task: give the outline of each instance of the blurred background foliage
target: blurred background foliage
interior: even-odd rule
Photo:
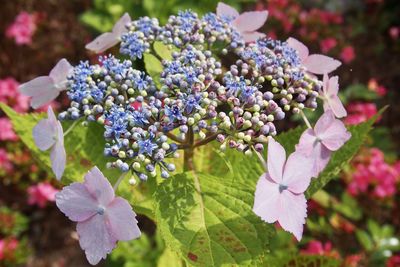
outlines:
[[[271,253],[267,259],[279,266],[400,266],[400,149],[400,104],[398,106],[400,77],[400,3],[395,0],[231,0],[225,2],[242,11],[268,9],[269,17],[262,31],[270,37],[283,40],[291,36],[303,41],[313,53],[322,53],[339,59],[344,63],[336,74],[340,76],[341,96],[349,115],[344,122],[349,125],[359,124],[375,115],[380,108],[386,105],[391,105],[377,123],[365,146],[345,169],[324,190],[317,193],[311,200],[304,239],[298,244],[287,232],[279,231],[271,242]],[[74,64],[83,59],[96,60],[94,55],[85,50],[84,46],[98,34],[109,30],[124,12],[128,12],[133,19],[143,16],[157,17],[163,25],[169,16],[189,7],[201,15],[214,10],[218,1],[206,0],[78,0],[16,0],[2,2],[0,13],[0,100],[20,112],[30,112],[27,102],[17,91],[17,85],[37,76],[45,75],[60,58],[64,57]],[[67,221],[54,205],[54,194],[60,186],[39,166],[17,138],[4,114],[0,114],[0,266],[88,266],[83,254],[79,247],[74,225]],[[139,219],[144,233],[142,239],[131,242],[121,243],[102,266],[137,266],[181,266],[181,260],[165,246],[151,220],[143,216]],[[65,96],[61,96],[52,106],[57,109],[66,105]],[[9,29],[16,24],[22,29],[23,40]],[[295,119],[292,125],[281,125],[281,131],[298,123]]]

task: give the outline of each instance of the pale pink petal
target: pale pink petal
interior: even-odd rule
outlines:
[[[336,120],[332,111],[330,110],[326,110],[321,116],[316,123],[314,127],[315,135],[319,137],[321,137],[321,135],[324,135],[326,131],[335,120]]]
[[[57,207],[71,220],[77,222],[84,221],[97,214],[98,204],[93,197],[82,183],[73,183],[68,186],[64,187],[61,191],[57,193],[55,197]]]
[[[298,145],[296,145],[296,152],[298,152],[308,157],[309,156],[313,154],[313,152],[314,148],[317,143],[317,139],[315,133],[313,129],[308,129],[304,131],[300,138]]]
[[[51,162],[52,166],[52,169],[55,175],[58,180],[61,180],[61,178],[65,169],[66,161],[66,152],[65,152],[63,136],[62,127],[60,123],[58,122],[57,140],[53,147],[52,148],[50,155]]]
[[[109,205],[107,208],[107,213],[110,229],[114,237],[118,240],[126,241],[138,238],[141,234],[140,230],[138,226],[138,222],[136,219],[136,215],[131,206],[124,198],[116,197]]]
[[[351,135],[347,130],[344,124],[340,120],[336,119],[332,111],[333,110],[328,110],[320,117],[315,126],[315,131],[316,135],[320,138],[322,142],[329,150],[334,151],[338,150],[351,136]]]
[[[116,239],[112,235],[106,223],[105,215],[100,215],[98,214],[83,222],[78,222],[77,226],[77,230],[79,237],[79,242],[81,247],[85,252],[87,260],[90,264],[95,265],[100,262],[101,259],[105,259],[110,252],[115,248],[116,243]]]
[[[283,190],[281,194],[281,210],[278,221],[282,228],[287,231],[292,233],[296,238],[299,242],[301,240],[303,232],[303,226],[305,223],[305,219],[307,216],[307,202],[305,198],[304,194],[299,194],[297,195],[287,190]]]
[[[329,107],[333,112],[337,118],[342,118],[347,116],[347,112],[343,105],[343,104],[340,99],[337,95],[329,97],[327,103],[328,105],[326,106],[324,104],[324,110],[327,110],[327,106],[329,106]]]
[[[121,35],[125,32],[127,32],[127,30],[125,26],[130,22],[131,22],[131,19],[128,13],[126,13],[117,21],[112,30],[112,33],[116,35],[117,37],[121,37]]]
[[[254,204],[253,208],[253,212],[260,217],[265,221],[269,223],[273,223],[279,218],[280,208],[280,198],[279,185],[271,180],[267,175],[268,174],[264,174],[260,176],[257,184],[255,194]]]
[[[314,160],[312,172],[312,177],[317,178],[319,175],[325,168],[329,162],[331,155],[331,151],[324,146],[321,142],[318,142],[314,149],[314,153],[312,157],[313,161]]]
[[[28,82],[21,84],[18,88],[21,93],[27,96],[40,96],[54,90],[55,88],[53,79],[48,76],[40,76]]]
[[[235,18],[239,16],[239,14],[237,10],[230,6],[224,3],[220,2],[219,2],[217,6],[217,10],[216,14],[221,17],[221,16],[225,16]]]
[[[37,96],[33,96],[31,100],[31,107],[34,109],[40,108],[53,100],[56,99],[59,94],[59,91],[54,87],[53,89],[42,95]]]
[[[39,149],[43,151],[47,150],[52,147],[55,143],[56,141],[55,136],[56,138],[56,129],[54,128],[54,124],[48,119],[41,119],[43,120],[39,121],[37,125],[33,128],[32,133],[35,144]]]
[[[289,156],[285,165],[282,184],[286,185],[291,192],[299,194],[304,192],[306,190],[310,183],[312,175],[313,163],[313,157],[306,157],[298,152],[294,152]]]
[[[333,96],[338,94],[339,88],[339,80],[338,76],[332,76],[334,77],[330,77],[328,81],[327,86],[325,89],[325,93],[329,96]],[[326,74],[326,72],[324,75],[324,79]]]
[[[100,204],[104,206],[108,206],[109,204],[114,198],[115,197],[113,188],[108,180],[97,167],[93,167],[85,176],[85,181],[84,183],[90,193],[96,198],[99,203]]]
[[[268,172],[273,181],[274,181],[279,184],[282,180],[283,174],[283,169],[285,164],[286,158],[286,153],[283,147],[271,137],[270,136],[268,143],[268,153],[267,166]]]
[[[256,32],[243,32],[241,33],[243,40],[247,43],[254,42],[259,39],[265,37],[265,35],[264,33]]]
[[[291,37],[289,38],[288,38],[286,42],[288,43],[289,47],[290,47],[298,51],[298,53],[299,57],[302,62],[308,57],[309,53],[309,51],[307,47],[302,43],[296,39]]]
[[[60,60],[50,72],[49,77],[51,77],[56,85],[59,86],[65,86],[66,81],[69,74],[72,70],[73,66],[64,58]],[[57,89],[59,90],[66,89],[58,87]]]
[[[102,34],[86,45],[85,48],[96,53],[101,53],[116,45],[120,42],[118,38],[119,36],[116,34],[107,32]]]
[[[330,57],[322,55],[316,54],[314,54],[309,56],[302,62],[309,72],[317,74],[320,74],[329,73],[337,69],[341,64],[341,62]]]
[[[49,121],[53,124],[54,128],[58,127],[57,126],[57,119],[53,110],[51,106],[49,106],[47,110],[47,113]]]
[[[263,26],[268,16],[268,12],[266,11],[252,11],[250,12],[245,12],[239,15],[233,22],[233,26],[237,28],[240,32],[250,32],[255,31]]]

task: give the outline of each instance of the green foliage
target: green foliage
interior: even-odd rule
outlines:
[[[202,16],[207,12],[214,11],[218,2],[211,0],[170,0],[166,1],[158,0],[145,0],[147,1],[135,0],[128,1],[124,0],[94,0],[92,9],[89,10],[82,14],[81,19],[82,22],[98,32],[110,31],[117,20],[126,12],[131,15],[132,19],[136,19],[143,16],[157,17],[161,23],[166,23],[169,16],[175,14],[181,10],[190,9]],[[240,4],[246,2],[256,2],[252,0],[228,0],[224,2],[240,9]]]
[[[13,210],[5,206],[4,207],[0,207],[0,234],[6,236],[18,236],[27,229],[28,225],[28,218],[19,212]]]
[[[156,207],[155,211],[157,223],[166,243],[181,256],[185,261],[194,266],[210,266],[233,265],[246,266],[260,261],[267,248],[268,240],[274,231],[272,226],[264,223],[252,212],[253,198],[253,191],[246,186],[239,183],[234,185],[225,183],[222,179],[208,174],[187,172],[187,173],[179,174],[164,182],[157,189],[155,195]]]
[[[163,67],[160,60],[155,56],[152,54],[147,53],[145,54],[144,55],[144,62],[147,73],[151,76],[158,88],[160,88],[161,83],[160,82],[160,75],[163,70]]]

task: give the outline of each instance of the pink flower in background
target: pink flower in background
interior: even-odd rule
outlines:
[[[343,48],[341,52],[340,57],[344,62],[348,64],[349,63],[354,60],[355,56],[355,52],[353,47],[351,46],[347,46]]]
[[[306,248],[302,250],[301,251],[302,254],[315,255],[328,255],[332,250],[332,245],[329,241],[325,243],[325,244],[317,240],[313,240],[308,243]]]
[[[3,79],[0,80],[0,102],[4,103],[10,106],[15,110],[18,112],[24,112],[28,110],[29,108],[29,97],[23,95],[18,92],[18,88],[19,84],[14,78],[10,77]]]
[[[394,26],[389,29],[389,34],[391,37],[391,38],[395,40],[399,38],[400,34],[400,27],[398,27]]]
[[[12,258],[13,256],[14,251],[16,250],[19,244],[19,242],[17,239],[13,238],[8,238],[10,239],[1,239],[0,242],[0,261],[5,259]]]
[[[43,182],[36,185],[34,185],[30,186],[27,190],[28,196],[28,204],[31,205],[36,205],[40,207],[40,208],[44,208],[46,206],[47,202],[54,202],[55,200],[55,195],[59,190],[55,189],[52,185],[47,182]]]
[[[15,133],[12,127],[12,125],[9,119],[7,118],[0,118],[0,141],[14,141],[18,140],[18,136]]]
[[[320,41],[320,46],[321,50],[323,53],[327,53],[337,45],[337,40],[335,38],[329,37],[330,38],[326,38]]]
[[[366,121],[370,118],[377,114],[377,108],[375,104],[373,103],[369,103],[353,102],[355,103],[350,103],[346,108],[349,114],[345,119],[345,123],[349,125],[355,125]]]
[[[37,21],[36,14],[30,14],[24,11],[21,11],[17,16],[13,23],[6,28],[6,36],[9,38],[14,38],[17,45],[31,44],[32,42],[32,37],[35,31],[36,31],[37,25],[36,26]]]
[[[373,78],[369,80],[368,85],[368,89],[372,91],[377,93],[380,96],[385,96],[387,93],[387,88],[381,85],[379,85],[376,79]]]
[[[2,148],[0,148],[0,169],[2,169],[8,172],[12,171],[13,167],[13,166],[9,159],[8,154],[6,150]]]
[[[379,198],[392,197],[396,192],[396,183],[398,182],[400,174],[397,168],[385,162],[384,156],[383,152],[376,148],[371,148],[366,155],[364,152],[362,155],[355,159],[354,167],[355,169],[349,180],[347,190],[351,195],[355,196],[361,193],[369,193]]]
[[[386,264],[387,267],[399,267],[400,265],[400,255],[395,255],[391,256],[388,260]]]

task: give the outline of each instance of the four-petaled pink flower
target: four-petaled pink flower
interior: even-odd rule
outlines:
[[[347,116],[347,112],[342,103],[338,95],[339,87],[338,78],[339,80],[338,76],[336,76],[329,78],[327,74],[325,73],[323,77],[323,87],[321,91],[320,92],[321,97],[322,97],[324,102],[323,105],[325,111],[329,110],[333,110],[332,111],[337,118],[342,118],[346,116]]]
[[[77,222],[77,231],[79,235],[79,240],[81,248],[85,251],[86,256],[90,264],[95,265],[103,258],[114,249],[117,241],[125,241],[138,238],[141,234],[140,230],[137,225],[136,215],[127,201],[120,197],[115,197],[114,191],[111,185],[98,168],[95,167],[85,175],[85,179],[83,183],[74,183],[63,188],[62,191],[56,194],[56,204],[61,211],[71,220]]]
[[[47,202],[54,202],[55,200],[55,194],[59,191],[50,184],[47,182],[43,182],[36,185],[34,185],[30,186],[27,190],[28,196],[28,204],[31,205],[37,205],[41,208],[43,208],[46,206]]]
[[[266,35],[263,33],[257,32],[258,29],[262,27],[267,19],[268,15],[268,11],[264,10],[265,11],[258,11],[246,12],[239,14],[237,10],[230,6],[224,3],[219,2],[217,8],[217,16],[225,18],[230,19],[233,26],[239,31],[243,38],[245,42],[253,42],[260,38],[264,37]]]
[[[314,164],[312,174],[313,177],[317,177],[320,172],[325,168],[329,161],[332,152],[337,150],[344,145],[345,142],[350,139],[351,135],[347,130],[342,121],[336,119],[332,111],[328,110],[321,116],[315,125],[314,129],[307,129],[300,137],[299,143],[296,147],[296,151],[313,160]]]
[[[290,37],[287,41],[288,45],[292,48],[298,51],[298,54],[302,64],[307,70],[309,72],[316,74],[320,74],[329,73],[337,69],[341,64],[341,62],[330,57],[324,55],[316,54],[309,55],[309,51],[307,47],[301,42],[294,38]]]
[[[131,19],[128,13],[125,13],[116,23],[113,28],[111,32],[107,32],[102,34],[86,45],[85,48],[92,51],[96,53],[101,53],[105,51],[119,43],[121,38],[122,34],[128,31],[125,27],[127,23],[131,22]]]
[[[36,23],[37,19],[35,14],[30,14],[24,11],[20,13],[19,13],[16,18],[14,22],[6,29],[6,36],[9,38],[14,38],[17,45],[31,44],[32,42],[32,37],[37,28]]]
[[[286,153],[283,147],[273,139],[269,137],[268,148],[267,171],[260,177],[256,187],[253,211],[265,221],[271,223],[278,221],[282,228],[287,231],[292,232],[298,241],[302,238],[303,228],[307,214],[307,202],[304,193],[310,183],[313,164],[312,160],[303,156],[302,154],[294,152],[286,159]]]
[[[66,59],[61,59],[56,65],[50,72],[48,76],[41,76],[19,86],[19,89],[22,94],[32,97],[31,102],[31,106],[35,109],[40,107],[48,103],[56,98],[60,93],[62,91],[66,89],[67,80],[67,76],[69,75],[73,68],[70,64]]]
[[[51,107],[49,107],[47,112],[48,114],[48,119],[43,119],[34,127],[32,132],[34,141],[36,145],[39,149],[43,151],[47,150],[51,148],[51,152],[50,157],[51,159],[52,169],[58,180],[60,180],[64,171],[66,162],[66,154],[64,146],[64,140],[63,129],[61,123],[57,120],[55,115]]]

